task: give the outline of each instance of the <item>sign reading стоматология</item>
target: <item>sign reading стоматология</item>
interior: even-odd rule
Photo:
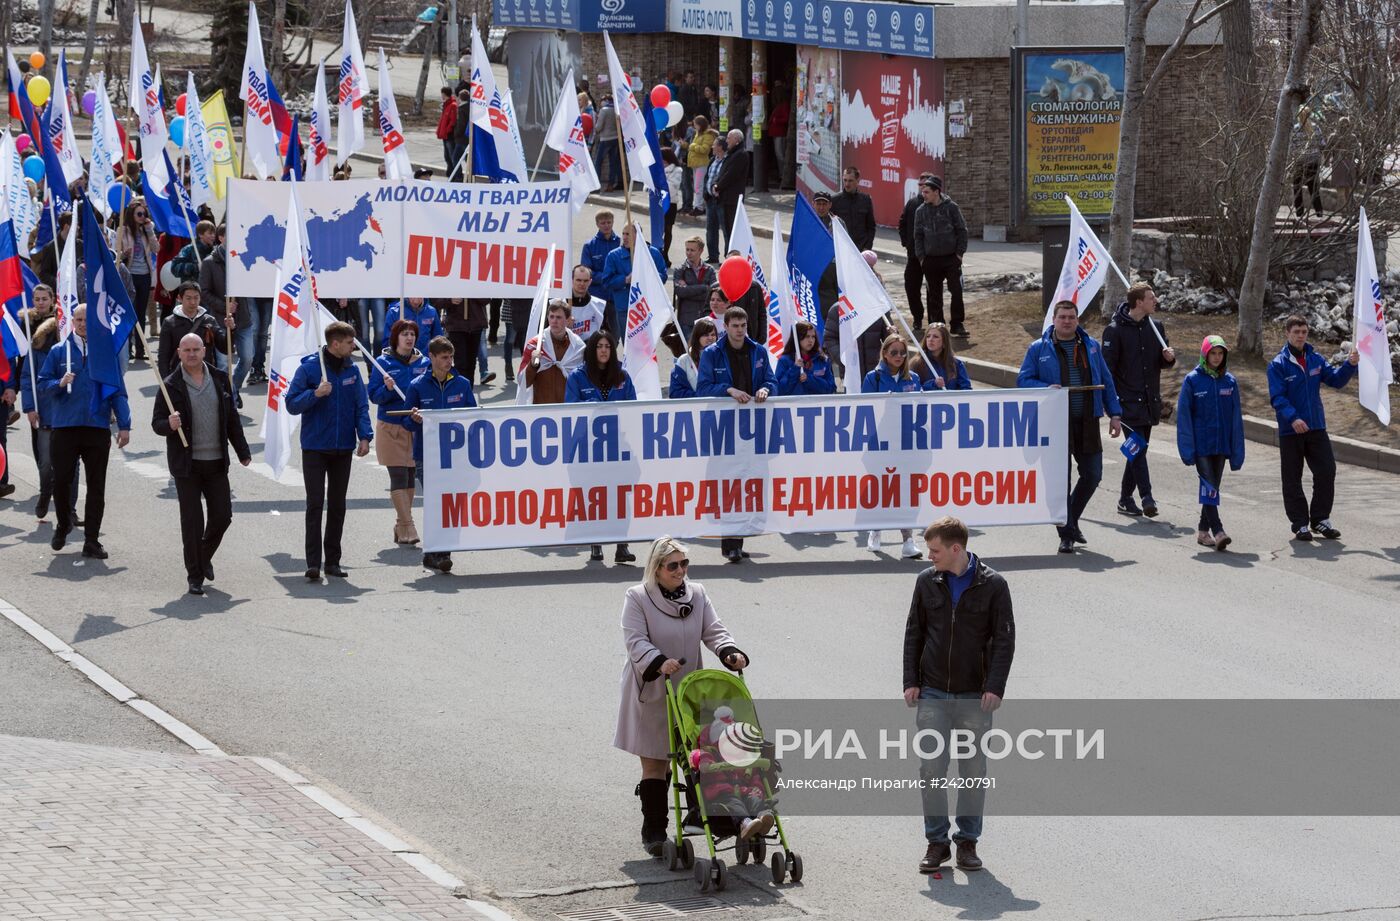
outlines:
[[[1111,211],[1122,107],[1124,56],[1122,49],[1014,49],[1015,110],[1013,120],[1017,135],[1017,183],[1024,213],[1032,223],[1063,223],[1069,218],[1063,196],[1070,195],[1087,219],[1107,217]]]
[[[425,549],[436,551],[638,541],[662,536],[697,537],[920,527],[941,514],[954,514],[974,526],[1063,522],[1066,513],[1068,404],[1065,390],[1025,390],[782,398],[742,406],[729,399],[522,406],[424,413]]]

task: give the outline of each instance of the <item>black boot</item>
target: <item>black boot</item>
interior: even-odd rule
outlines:
[[[666,838],[668,823],[667,781],[663,779],[643,779],[638,783],[635,793],[640,797],[643,819],[641,835],[644,848],[652,857],[659,857],[662,852],[662,845]]]

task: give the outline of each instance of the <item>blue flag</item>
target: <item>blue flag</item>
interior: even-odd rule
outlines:
[[[649,98],[644,97],[642,108],[645,126],[645,135],[654,160],[649,169],[655,191],[648,191],[651,234],[651,243],[658,251],[663,248],[665,227],[665,218],[671,204],[670,193],[660,149],[659,136],[653,118],[653,107]]]
[[[1147,447],[1147,442],[1138,434],[1130,431],[1124,441],[1119,450],[1130,463],[1136,459]]]
[[[99,413],[105,402],[118,393],[125,393],[123,372],[125,363],[122,353],[128,338],[136,324],[136,314],[91,205],[85,202],[80,206],[87,296],[88,370],[93,381],[92,412]]]
[[[1214,506],[1218,507],[1220,503],[1220,496],[1217,488],[1202,477],[1199,480],[1199,504],[1206,506]]]
[[[821,277],[835,259],[833,238],[804,195],[799,193],[796,198],[791,231],[788,242],[787,259],[793,291],[801,319],[816,326],[819,342],[824,329],[824,318],[818,298],[818,289]]]
[[[45,187],[52,199],[53,205],[52,213],[47,206],[41,209],[33,252],[37,252],[52,244],[54,237],[54,221],[57,215],[72,212],[72,200],[64,174],[56,152],[49,140],[51,133],[51,116],[55,107],[50,103],[37,118],[41,139],[34,142],[45,167]],[[54,92],[63,92],[62,87],[56,86]]]
[[[292,119],[292,127],[290,132],[282,177],[283,181],[302,181],[304,177],[301,146],[299,139],[299,116],[294,115]]]
[[[189,239],[192,229],[200,219],[179,176],[167,152],[163,152],[167,172],[171,178],[161,194],[156,194],[149,182],[149,174],[142,172],[143,191],[151,217],[157,231],[162,234]]]

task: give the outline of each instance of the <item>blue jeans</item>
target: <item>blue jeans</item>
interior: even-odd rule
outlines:
[[[256,327],[251,324],[243,328],[234,331],[234,347],[236,354],[232,384],[235,394],[240,393],[247,378],[252,364],[255,349]]]
[[[718,263],[723,261],[724,255],[720,249],[720,231],[724,220],[723,209],[718,200],[713,200],[706,203],[706,251],[710,261]]]
[[[358,317],[364,345],[371,353],[377,355],[382,348],[381,340],[383,333],[383,326],[387,313],[388,300],[381,298],[361,298],[358,302]],[[426,353],[426,343],[420,343],[419,348]]]
[[[251,319],[250,329],[253,333],[250,352],[252,372],[266,375],[266,357],[269,340],[270,325],[273,312],[273,300],[269,298],[249,298],[246,303]],[[236,347],[242,350],[242,339],[236,339]]]
[[[1071,457],[1077,469],[1078,477],[1069,495],[1068,506],[1068,516],[1066,525],[1057,529],[1062,537],[1069,536],[1079,525],[1080,517],[1086,508],[1102,478],[1103,460],[1102,450],[1096,452],[1072,453]]]
[[[607,189],[610,183],[615,187],[620,187],[622,182],[621,164],[618,139],[614,138],[606,141],[600,139],[594,145],[595,168],[602,188]]]
[[[948,693],[934,688],[922,687],[919,696],[919,700],[949,700],[970,701],[967,705],[943,707],[918,707],[917,722],[920,730],[931,729],[941,734],[947,743],[952,729],[965,729],[980,733],[990,728],[992,716],[980,711],[981,692]],[[982,832],[985,791],[980,789],[958,791],[956,824],[958,829],[952,840],[977,842]],[[951,825],[949,820],[946,789],[924,789],[922,793],[925,835],[929,843],[948,843]],[[986,758],[979,743],[974,757],[959,760],[958,774],[959,778],[977,778],[986,776]],[[921,759],[920,774],[925,779],[946,777],[950,759],[947,744],[938,758]],[[923,744],[925,750],[931,749],[933,742]]]
[[[502,349],[502,355],[506,377],[508,381],[514,377],[515,367],[512,360],[514,351],[515,337],[515,327],[513,317],[509,320],[504,321],[504,335],[501,341]]]
[[[485,384],[485,379],[489,373],[489,355],[488,332],[484,328],[480,333],[478,347],[478,359],[480,380]]]

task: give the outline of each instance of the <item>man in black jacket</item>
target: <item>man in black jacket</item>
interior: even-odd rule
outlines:
[[[863,251],[873,249],[876,235],[876,225],[871,196],[859,190],[859,170],[854,167],[845,167],[842,176],[842,191],[832,199],[831,211],[843,221],[852,240],[858,249]]]
[[[932,730],[947,742],[953,730],[968,730],[979,734],[974,757],[959,760],[959,777],[964,779],[986,777],[986,759],[979,736],[991,727],[991,714],[1001,705],[1015,649],[1015,629],[1009,588],[1004,578],[967,551],[968,529],[959,519],[942,516],[924,531],[931,567],[917,578],[904,638],[903,673],[904,700],[909,707],[918,706],[919,730]],[[927,851],[918,868],[924,873],[933,873],[951,857],[946,792],[928,783],[923,792]],[[957,803],[957,868],[967,871],[983,868],[975,847],[981,833],[984,790],[962,790]],[[923,759],[920,774],[925,781],[946,776],[949,759],[946,743],[939,758]]]
[[[735,129],[727,134],[727,151],[715,182],[714,194],[722,209],[720,226],[723,236],[723,247],[726,252],[730,247],[730,237],[739,201],[747,187],[750,173],[750,155],[744,148],[744,136],[742,131]]]
[[[153,432],[166,438],[169,470],[175,481],[180,512],[181,537],[189,594],[204,595],[203,582],[215,580],[212,559],[232,519],[228,448],[232,444],[242,466],[249,466],[252,457],[234,405],[234,397],[227,377],[205,363],[205,343],[198,334],[187,334],[178,344],[179,365],[163,379],[175,412],[160,397],[154,401],[152,419]],[[188,443],[181,442],[181,431]]]
[[[921,335],[925,313],[924,301],[925,275],[921,262],[915,250],[914,236],[915,218],[918,209],[923,202],[922,194],[916,194],[907,201],[903,209],[898,226],[901,243],[906,251],[906,264],[904,272],[904,282],[906,295],[914,321],[913,330],[916,336]],[[920,178],[921,182],[933,177],[933,173],[923,173]],[[932,315],[931,308],[928,315]]]
[[[1153,426],[1162,421],[1164,405],[1161,394],[1161,370],[1176,363],[1174,351],[1166,345],[1165,330],[1150,317],[1155,312],[1158,301],[1150,284],[1139,282],[1128,288],[1125,302],[1120,304],[1102,336],[1102,355],[1115,383],[1122,408],[1122,424],[1149,443]],[[1124,466],[1117,512],[1132,517],[1157,517],[1158,509],[1153,497],[1146,447]],[[1140,509],[1133,498],[1135,488],[1141,496],[1142,504]]]
[[[935,175],[920,181],[920,190],[923,202],[915,214],[914,237],[915,249],[929,285],[929,322],[944,322],[942,291],[945,280],[949,289],[951,316],[951,332],[956,336],[968,336],[964,323],[964,309],[962,279],[962,261],[968,245],[966,224],[956,203],[942,193],[942,180]]]
[[[186,335],[194,334],[203,342],[207,353],[223,352],[226,347],[228,332],[234,326],[235,318],[215,314],[201,306],[201,287],[193,282],[183,282],[175,289],[176,307],[161,325],[158,353],[158,372],[164,377],[174,372],[179,364],[177,352],[180,343]]]

